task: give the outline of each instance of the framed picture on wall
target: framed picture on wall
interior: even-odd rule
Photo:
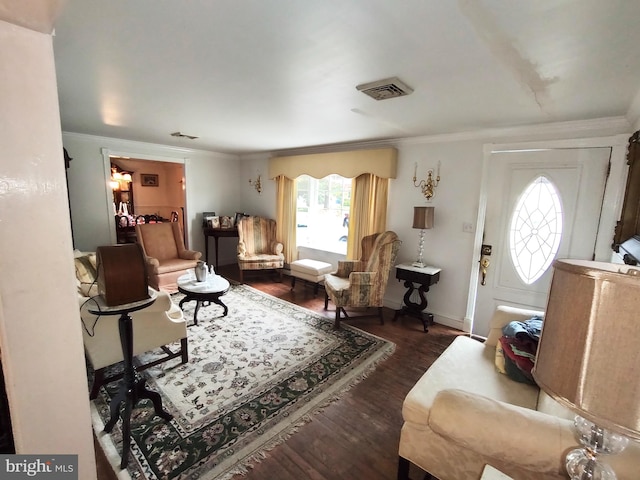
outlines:
[[[141,185],[144,186],[149,186],[158,187],[159,185],[159,181],[158,174],[141,174]]]

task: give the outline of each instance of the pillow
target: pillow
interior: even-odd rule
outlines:
[[[90,253],[85,255],[75,257],[74,260],[79,293],[86,297],[94,296],[98,294],[97,284],[96,253]]]
[[[503,336],[498,339],[504,354],[506,374],[513,380],[523,383],[527,383],[535,385],[531,371],[534,365],[536,353],[533,342],[522,341],[514,337]]]

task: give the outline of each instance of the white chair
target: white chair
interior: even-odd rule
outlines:
[[[106,376],[106,367],[124,360],[119,336],[118,316],[97,316],[90,313],[88,309],[92,302],[91,297],[98,294],[95,279],[95,253],[76,255],[75,262],[78,290],[78,297],[85,354],[95,372],[90,395],[91,400],[97,397],[100,386],[123,377],[121,373]],[[133,356],[159,348],[164,351],[164,355],[153,361],[136,367],[139,371],[177,357],[184,363],[188,362],[187,326],[181,309],[173,303],[168,293],[159,291],[155,302],[144,309],[131,313],[133,329]],[[169,344],[180,341],[180,347],[169,348]]]

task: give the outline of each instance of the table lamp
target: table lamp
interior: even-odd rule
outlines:
[[[420,229],[418,252],[418,260],[411,265],[422,268],[425,266],[422,259],[424,243],[424,230],[433,228],[434,221],[434,207],[418,206],[414,207],[413,226],[414,229]]]
[[[573,450],[566,456],[566,467],[571,479],[579,480],[616,479],[615,474],[610,466],[599,461],[598,454],[616,454],[625,449],[629,438],[640,439],[640,329],[638,325],[640,310],[640,270],[617,264],[579,260],[555,260],[554,272],[533,374],[539,387],[557,401],[577,414],[574,422],[577,435],[584,448]]]

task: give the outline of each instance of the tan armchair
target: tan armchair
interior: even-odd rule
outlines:
[[[367,236],[362,239],[362,255],[359,261],[339,261],[337,273],[325,275],[325,311],[328,307],[328,300],[332,300],[336,307],[334,328],[340,328],[341,313],[348,319],[345,307],[377,307],[380,320],[383,325],[384,321],[382,311],[383,299],[390,271],[396,259],[401,243],[396,233],[391,231]]]
[[[278,271],[280,279],[282,281],[282,270],[284,266],[283,244],[276,240],[276,223],[273,219],[268,219],[256,216],[242,217],[238,223],[238,229],[239,241],[237,249],[237,255],[240,274],[240,281],[243,282],[243,270],[265,270],[274,269]]]
[[[544,313],[507,306],[498,306],[491,321],[489,338],[483,343],[462,334],[444,351],[408,393],[403,403],[402,413],[404,421],[400,434],[398,480],[408,480],[411,464],[418,466],[422,470],[441,480],[476,480],[480,478],[485,465],[489,464],[515,480],[562,480],[568,478],[564,466],[564,456],[580,442],[574,437],[572,422],[574,414],[547,395],[535,385],[515,381],[496,370],[496,349],[503,326],[512,321],[522,321]],[[629,447],[621,455],[601,457],[604,461],[611,464],[620,480],[637,479],[640,471],[640,443],[631,441]]]
[[[88,311],[92,301],[91,297],[97,295],[95,252],[85,253],[75,252],[75,264],[79,305],[85,354],[94,370],[94,377],[90,395],[91,399],[96,398],[100,387],[105,384],[122,378],[122,372],[106,376],[106,367],[124,361],[119,334],[118,316],[95,316]],[[137,355],[156,349],[162,350],[151,362],[136,367],[139,371],[174,358],[180,358],[182,363],[186,363],[188,358],[186,321],[180,308],[174,304],[167,292],[159,292],[156,301],[151,305],[139,311],[131,313],[133,330],[133,354]],[[179,345],[170,345],[179,342]]]
[[[185,248],[182,232],[178,222],[168,222],[166,223],[148,223],[136,225],[136,234],[138,243],[142,246],[144,252],[149,282],[149,286],[157,290],[163,290],[173,294],[178,291],[177,284],[177,278],[184,274],[188,269],[195,267],[202,254]]]

